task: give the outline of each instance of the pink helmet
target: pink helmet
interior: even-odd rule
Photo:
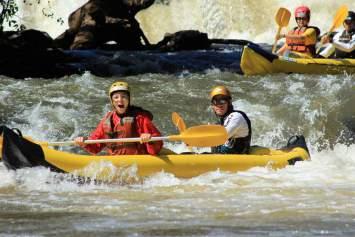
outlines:
[[[306,6],[300,6],[296,8],[295,11],[295,17],[308,17],[306,18],[310,19],[310,15],[311,13],[310,9]]]

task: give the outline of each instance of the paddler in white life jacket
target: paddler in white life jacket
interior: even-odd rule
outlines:
[[[355,58],[355,12],[349,11],[347,16],[343,23],[345,29],[341,32],[336,33],[332,38],[327,34],[322,37],[322,44],[330,43],[325,49],[321,51],[320,56],[327,58],[331,56],[335,58]]]
[[[286,34],[281,34],[276,37],[277,39],[286,38],[286,42],[277,52],[278,55],[283,56],[299,58],[311,58],[315,56],[316,50],[315,46],[317,42],[317,39],[321,31],[316,27],[312,26],[308,26],[310,19],[311,13],[310,9],[306,6],[300,6],[295,9],[295,18],[297,25],[294,29],[290,31]]]
[[[234,110],[232,103],[232,99],[230,91],[224,86],[217,86],[210,91],[210,96],[212,109],[219,120],[218,124],[222,125],[226,128],[228,135],[228,139],[225,144],[212,148],[212,153],[235,154],[248,154],[250,149],[251,137],[251,123],[247,115],[243,111]]]
[[[146,154],[157,155],[163,146],[163,141],[148,142],[152,136],[161,136],[161,134],[152,122],[153,117],[150,112],[139,107],[134,106],[130,104],[131,97],[129,85],[126,82],[118,81],[111,85],[108,93],[113,110],[107,113],[95,129],[87,139],[93,140],[138,137],[141,139],[140,143],[108,143],[86,144],[84,142],[86,138],[82,137],[77,137],[74,141],[79,145],[89,152],[95,154],[106,148],[109,155],[123,155]]]

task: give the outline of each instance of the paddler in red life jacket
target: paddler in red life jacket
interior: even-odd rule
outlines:
[[[228,135],[228,139],[225,144],[212,148],[212,153],[233,154],[248,154],[250,149],[251,137],[251,123],[247,115],[243,112],[238,110],[234,110],[232,103],[232,99],[230,91],[224,86],[217,86],[210,91],[210,96],[212,109],[219,120],[218,124],[222,125],[226,128]]]
[[[128,84],[125,82],[119,81],[112,84],[109,90],[109,95],[110,101],[113,107],[112,111],[108,112],[100,122],[96,128],[87,139],[93,140],[102,139],[128,138],[135,137],[140,137],[141,142],[133,143],[108,143],[86,144],[84,142],[86,138],[82,137],[76,137],[75,142],[89,152],[95,154],[106,148],[109,155],[123,155],[146,154],[157,155],[161,149],[163,145],[162,141],[149,142],[151,137],[160,136],[162,135],[152,122],[153,117],[151,113],[148,111],[136,106],[130,105],[130,90]]]
[[[331,56],[335,58],[355,58],[355,12],[349,10],[348,15],[343,22],[344,30],[337,33],[332,37],[328,34],[322,37],[322,44],[330,43],[320,54],[321,57],[327,58]]]
[[[321,31],[316,27],[312,26],[308,26],[310,19],[311,13],[310,9],[306,6],[301,6],[296,8],[295,13],[295,19],[298,26],[286,34],[281,34],[276,37],[277,39],[286,38],[286,42],[277,52],[278,55],[299,58],[311,58],[315,56],[316,50],[315,46],[317,42],[317,39]]]

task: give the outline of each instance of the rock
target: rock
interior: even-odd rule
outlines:
[[[65,53],[57,49],[53,49],[53,40],[47,33],[31,29],[17,32],[15,31],[11,31],[1,32],[0,37],[0,74],[21,79],[29,77],[41,77],[46,78],[61,77],[65,75],[69,75],[75,73],[80,73],[77,69],[67,64],[58,65],[61,63],[69,62],[70,58],[65,55]]]
[[[154,0],[91,0],[69,15],[68,21],[69,25],[69,29],[55,39],[55,46],[65,49],[91,49],[96,48],[109,41],[114,41],[118,44],[118,49],[139,49],[143,47],[142,39],[146,45],[150,45],[140,27],[138,22],[134,17],[137,12],[150,6],[154,3]]]
[[[8,31],[2,32],[1,37],[0,47],[2,47],[2,50],[7,50],[4,48],[17,49],[22,49],[41,50],[53,47],[53,39],[45,32],[40,31],[31,29],[27,30],[19,31]]]
[[[180,31],[173,34],[167,34],[165,35],[163,40],[158,43],[156,47],[164,51],[173,51],[190,50],[205,49],[209,48],[211,44],[209,39],[207,33],[203,33],[195,30],[187,30],[183,31]]]

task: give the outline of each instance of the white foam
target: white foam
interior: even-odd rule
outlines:
[[[216,1],[212,0],[171,0],[169,5],[155,4],[149,8],[138,13],[137,17],[144,31],[151,42],[156,42],[162,39],[165,33],[169,32],[172,33],[181,30],[195,29],[208,33],[210,38],[229,38],[246,39],[258,42],[264,42],[273,43],[277,28],[274,17],[279,7],[287,7],[292,13],[289,28],[295,25],[293,14],[294,9],[299,5],[304,4],[308,5],[312,11],[311,24],[319,27],[323,32],[329,29],[337,9],[343,4],[347,5],[351,9],[355,9],[355,4],[353,0],[343,0],[342,2],[328,1],[326,5],[316,0],[310,0],[306,2],[299,0],[295,1],[279,0],[260,0],[256,2],[245,0],[239,0],[235,1],[225,0]],[[20,9],[19,14],[20,22],[31,28],[47,31],[51,36],[56,37],[67,28],[67,19],[69,14],[86,2],[86,0],[75,1],[73,0],[61,1],[55,0],[41,1],[39,6],[34,0],[26,2],[33,4],[31,5],[23,3],[23,1],[17,0]],[[64,21],[64,24],[59,24],[56,20],[61,17]],[[45,17],[42,12],[53,15],[53,17]]]

